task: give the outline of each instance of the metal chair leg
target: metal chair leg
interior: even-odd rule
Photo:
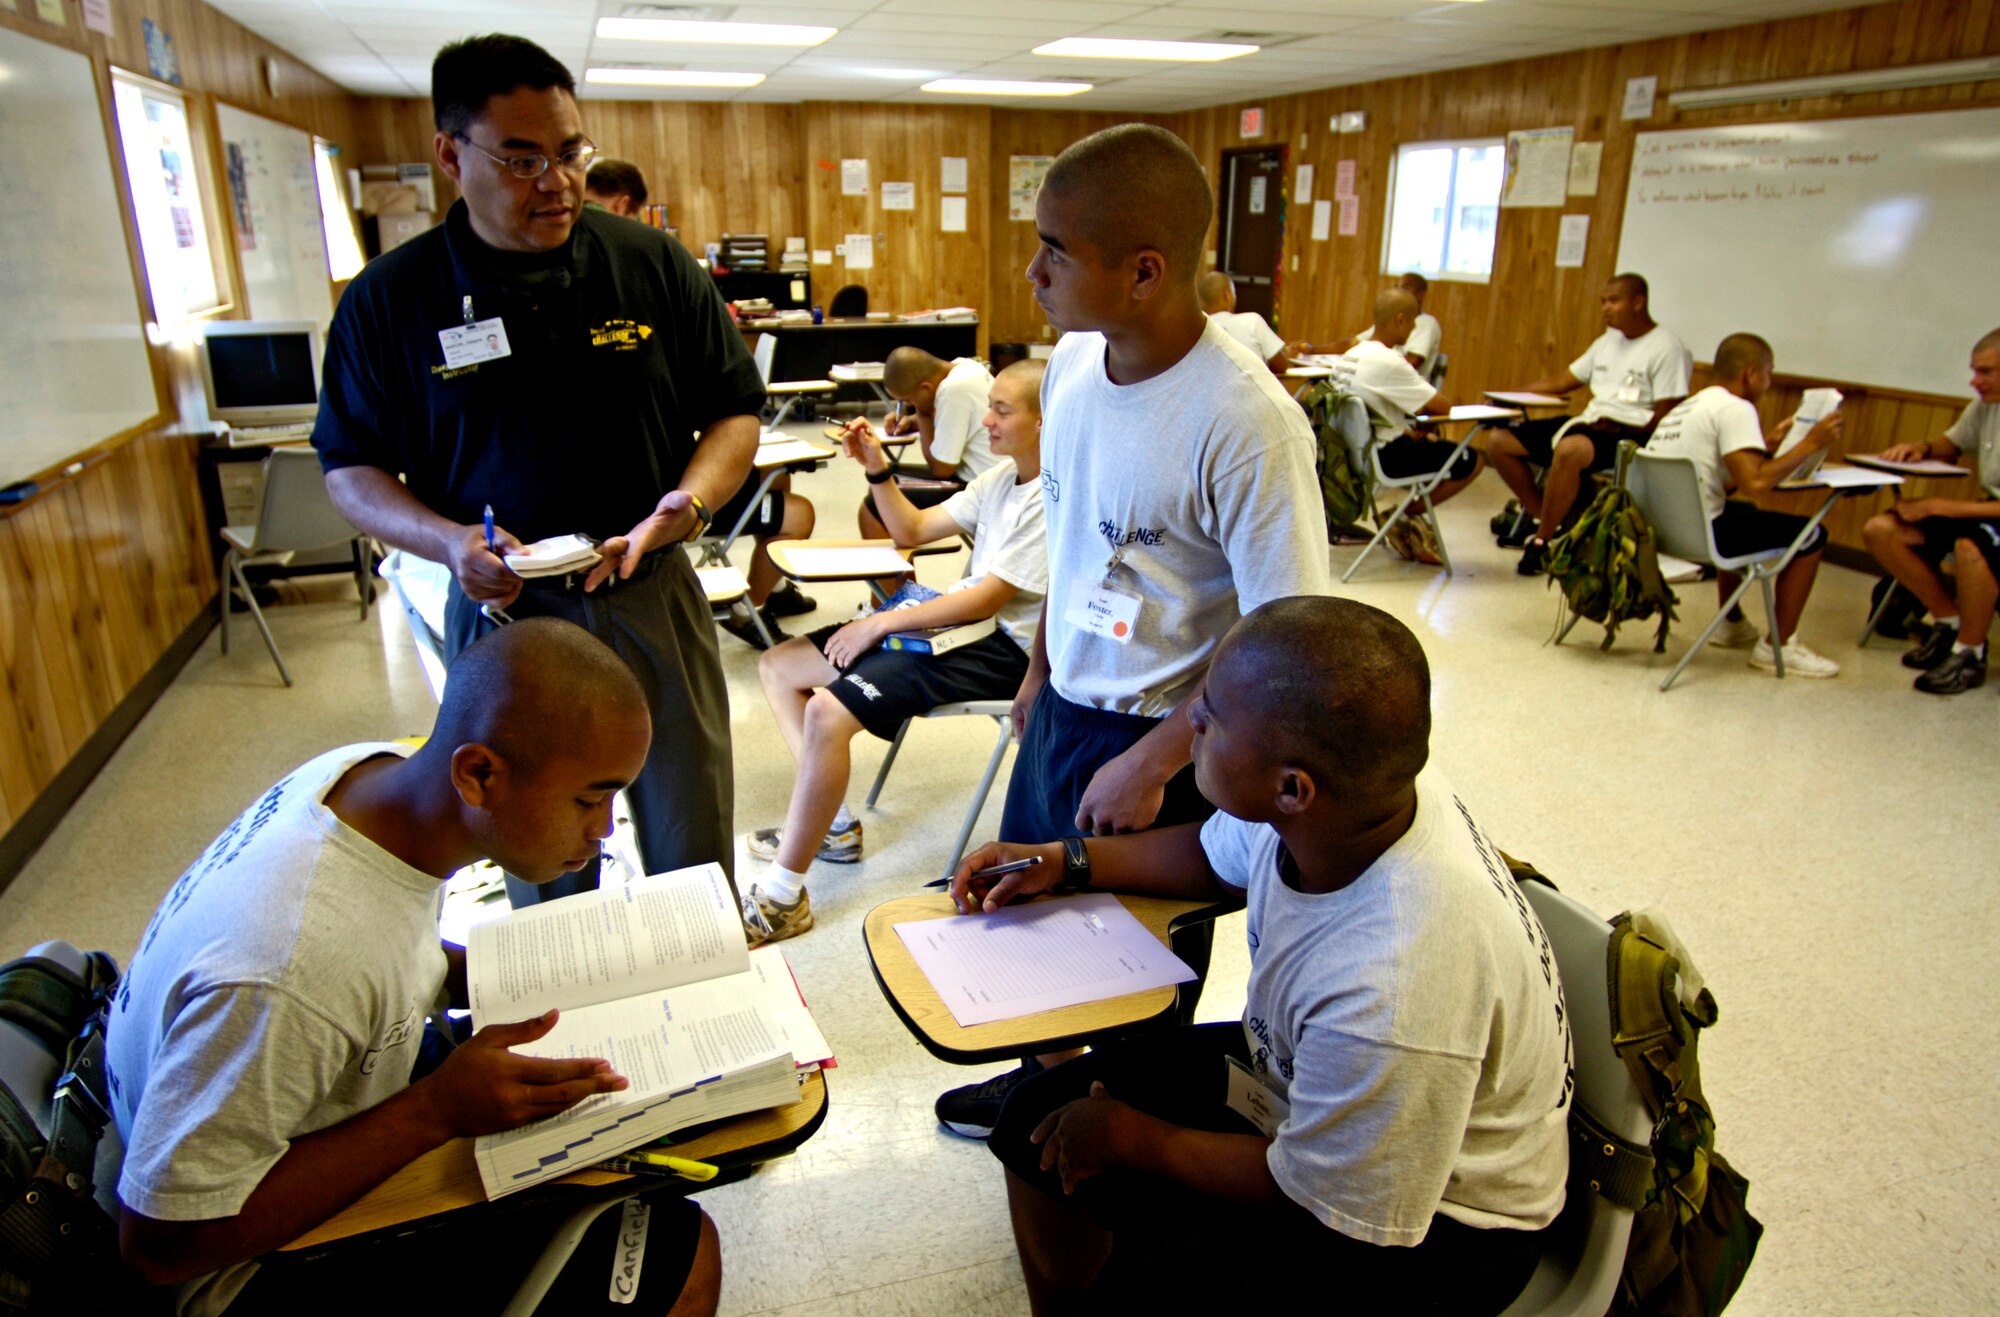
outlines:
[[[1436,543],[1445,574],[1450,577],[1455,574],[1433,501],[1427,488],[1424,495],[1425,515]]]
[[[1753,569],[1761,587],[1765,609],[1770,626],[1770,640],[1772,645],[1776,678],[1782,680],[1785,675],[1783,652],[1784,645],[1778,634],[1778,622],[1775,609],[1772,581],[1775,573],[1767,574]]]
[[[232,563],[235,578],[242,590],[247,605],[286,687],[291,687],[294,683],[284,662],[259,605],[255,598],[240,561]]]
[[[1011,717],[996,717],[999,728],[999,736],[980,783],[964,817],[942,877],[948,879],[953,875],[964,855],[971,833],[986,802],[1000,765],[1012,738]]]
[[[218,598],[219,610],[220,650],[225,657],[230,651],[230,616],[232,609],[234,591],[235,565],[237,558],[236,550],[232,547],[225,552]]]
[[[1414,495],[1406,492],[1402,500],[1360,553],[1349,566],[1341,579],[1345,584],[1360,566],[1375,549],[1384,542],[1388,533],[1402,516]]]
[[[1669,688],[1697,654],[1703,650],[1711,637],[1732,609],[1736,608],[1757,575],[1754,568],[1742,577],[1736,589],[1717,611],[1661,685],[1660,689],[1664,693]],[[1769,587],[1766,581],[1766,595],[1767,609],[1769,604]]]
[[[532,1317],[580,1243],[585,1233],[600,1215],[614,1207],[622,1208],[622,1199],[581,1208],[564,1221],[550,1238],[533,1266],[503,1310],[502,1317]]]
[[[912,719],[906,719],[900,726],[882,763],[865,801],[865,807],[873,808],[911,724]]]
[[[1858,647],[1865,648],[1875,633],[1876,626],[1886,612],[1890,602],[1902,587],[1900,582],[1890,577],[1890,585],[1869,616],[1858,642]]]

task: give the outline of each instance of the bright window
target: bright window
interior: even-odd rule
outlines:
[[[350,280],[360,269],[364,262],[355,226],[337,168],[338,147],[315,138],[314,147],[319,199],[331,278],[336,281]]]
[[[226,301],[220,287],[198,180],[185,100],[178,93],[113,70],[114,103],[147,276],[158,321],[164,326],[178,325],[191,316],[216,309]]]
[[[1435,279],[1485,282],[1490,279],[1504,163],[1504,142],[1497,140],[1405,144],[1398,148],[1391,190],[1391,204],[1383,268],[1385,273],[1420,272]]]

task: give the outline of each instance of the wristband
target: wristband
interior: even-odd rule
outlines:
[[[889,467],[878,473],[866,473],[866,481],[872,485],[878,485],[886,483],[894,477],[895,473],[894,467]]]
[[[1056,886],[1056,890],[1064,892],[1078,891],[1090,887],[1092,878],[1091,865],[1085,840],[1080,836],[1071,836],[1060,840],[1065,853],[1063,877]]]
[[[706,534],[712,526],[713,516],[699,496],[689,492],[690,506],[696,517],[697,525],[684,541],[697,539]]]

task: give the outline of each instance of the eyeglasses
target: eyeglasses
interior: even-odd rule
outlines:
[[[539,178],[553,166],[572,172],[585,172],[597,153],[597,148],[587,140],[565,150],[553,158],[539,154],[515,156],[501,156],[481,146],[462,133],[454,133],[454,137],[500,165],[517,179],[530,180]]]

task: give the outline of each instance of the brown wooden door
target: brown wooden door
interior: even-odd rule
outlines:
[[[1276,326],[1280,264],[1283,256],[1285,147],[1233,149],[1223,153],[1219,203],[1218,268],[1229,275],[1235,284],[1238,312],[1257,312]]]

